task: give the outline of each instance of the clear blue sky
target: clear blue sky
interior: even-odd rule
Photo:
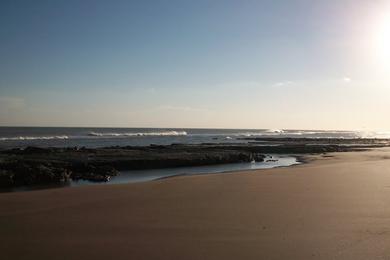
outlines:
[[[232,128],[367,129],[390,129],[390,121],[387,114],[390,109],[389,63],[383,62],[377,48],[382,26],[389,12],[389,1],[361,0],[334,0],[204,1],[147,1],[57,0],[37,1],[1,0],[0,8],[0,125],[75,126],[225,127]]]

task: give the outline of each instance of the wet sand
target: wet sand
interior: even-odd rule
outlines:
[[[334,153],[327,157],[318,157],[307,164],[292,167],[227,174],[180,177],[138,184],[105,185],[0,194],[0,259],[200,259],[390,259],[390,148],[363,152]]]

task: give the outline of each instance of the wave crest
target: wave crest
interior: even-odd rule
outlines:
[[[102,137],[128,137],[147,136],[186,136],[187,134],[187,132],[183,131],[162,131],[160,132],[148,132],[128,133],[105,133],[95,132],[91,132],[88,134],[89,136]]]
[[[15,141],[32,140],[44,140],[61,139],[68,139],[69,137],[65,135],[60,135],[62,136],[27,136],[9,137],[0,137],[0,141]]]

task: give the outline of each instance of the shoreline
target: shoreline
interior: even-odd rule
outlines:
[[[237,172],[230,174],[220,174],[178,177],[144,183],[112,185],[96,185],[65,189],[58,189],[0,194],[0,250],[6,259],[106,259],[110,258],[125,259],[289,259],[384,259],[390,255],[390,161],[390,147],[359,152],[333,153],[323,156],[314,156],[309,163],[291,167],[262,170],[251,173]]]

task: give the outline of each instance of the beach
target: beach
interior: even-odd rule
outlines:
[[[390,148],[382,148],[359,152],[331,153],[325,155],[308,156],[308,163],[290,167],[223,174],[187,176],[136,184],[102,185],[7,193],[0,193],[0,249],[1,259],[245,259],[390,259]]]

